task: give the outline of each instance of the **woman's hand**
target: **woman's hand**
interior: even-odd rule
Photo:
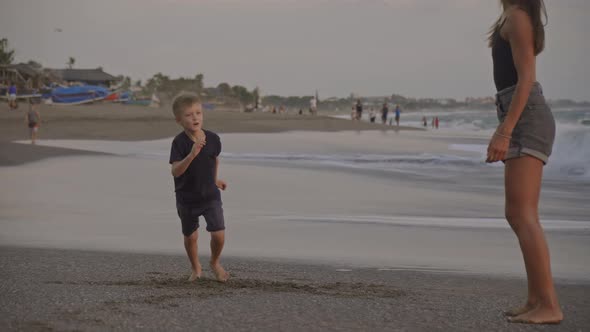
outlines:
[[[508,149],[510,144],[511,136],[507,134],[505,129],[504,129],[503,125],[500,125],[492,137],[488,146],[486,162],[491,163],[505,160]]]

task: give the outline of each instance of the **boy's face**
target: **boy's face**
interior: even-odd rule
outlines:
[[[181,113],[179,117],[176,118],[177,123],[182,126],[186,130],[192,132],[196,132],[202,128],[203,121],[203,117],[202,108],[200,103],[195,103],[189,107],[185,108]]]

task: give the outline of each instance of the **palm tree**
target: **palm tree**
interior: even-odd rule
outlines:
[[[9,48],[8,41],[6,38],[2,38],[1,40],[0,38],[0,64],[5,65],[11,64],[14,58],[14,50],[10,50]]]
[[[200,73],[195,76],[196,90],[197,94],[201,94],[204,87],[204,81],[203,83],[204,77],[204,75]]]
[[[257,109],[258,109],[260,105],[259,106],[260,98],[260,90],[258,86],[256,86],[256,87],[252,92],[253,97],[254,101],[254,108]]]

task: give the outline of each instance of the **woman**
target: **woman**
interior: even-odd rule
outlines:
[[[555,132],[555,124],[552,114],[543,97],[541,85],[536,82],[536,56],[544,49],[544,26],[541,19],[542,13],[547,17],[543,0],[502,0],[503,13],[490,30],[489,44],[492,49],[494,69],[494,79],[497,90],[496,100],[498,116],[500,123],[489,144],[487,162],[505,161],[505,190],[506,202],[505,211],[507,220],[518,238],[526,269],[528,284],[528,298],[523,307],[505,312],[511,322],[543,324],[560,322],[563,317],[553,283],[550,265],[549,251],[538,216],[538,207],[543,167],[551,153]]]

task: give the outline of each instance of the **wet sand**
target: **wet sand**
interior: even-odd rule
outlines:
[[[375,172],[327,167],[298,167],[294,165],[222,161],[219,172],[229,187],[222,195],[227,229],[226,254],[232,256],[307,260],[317,262],[341,262],[361,266],[425,266],[469,272],[522,276],[524,272],[517,241],[502,217],[503,201],[501,186],[475,189],[463,180],[463,185],[435,184],[431,181],[379,174]],[[0,180],[6,189],[1,190],[0,218],[3,222],[0,237],[1,244],[40,247],[181,254],[180,229],[175,210],[173,189],[166,159],[118,156],[77,156],[57,158],[19,166],[0,168]],[[590,224],[583,217],[587,206],[557,194],[543,197],[542,214],[552,252],[555,276],[572,280],[588,279],[590,268],[585,262],[590,248]],[[206,248],[206,233],[202,233],[202,248]],[[572,205],[572,209],[563,209],[566,204]]]
[[[171,109],[167,107],[155,108],[104,103],[91,105],[69,106],[57,106],[41,105],[39,110],[42,118],[40,137],[47,139],[100,139],[123,140],[149,140],[172,137],[178,132],[180,127],[175,123]],[[298,115],[294,113],[275,114],[259,112],[246,113],[230,109],[204,110],[206,128],[219,133],[239,133],[256,132],[260,133],[281,132],[297,130],[310,131],[377,130],[421,130],[409,127],[398,127],[353,121],[331,117],[331,113],[321,113],[317,116],[307,115]],[[23,104],[17,111],[9,111],[6,103],[0,103],[0,141],[25,139],[27,134],[24,118],[28,106]]]
[[[137,141],[152,140],[173,137],[181,130],[175,122],[170,107],[155,108],[105,103],[91,105],[69,106],[57,106],[41,105],[39,109],[42,121],[39,133],[40,140],[49,139],[75,139]],[[289,114],[247,113],[229,109],[220,109],[213,111],[205,111],[206,128],[219,133],[266,133],[292,131],[319,131],[330,132],[352,130],[382,130],[386,131],[409,130],[420,130],[408,127],[395,127],[338,119],[324,115],[317,116]],[[5,144],[13,141],[28,139],[28,130],[25,125],[24,118],[28,105],[22,103],[17,111],[10,111],[5,103],[0,103],[0,165],[15,165],[56,156],[66,156],[74,154],[87,154],[82,151],[67,151],[62,149],[44,148],[28,148]]]

